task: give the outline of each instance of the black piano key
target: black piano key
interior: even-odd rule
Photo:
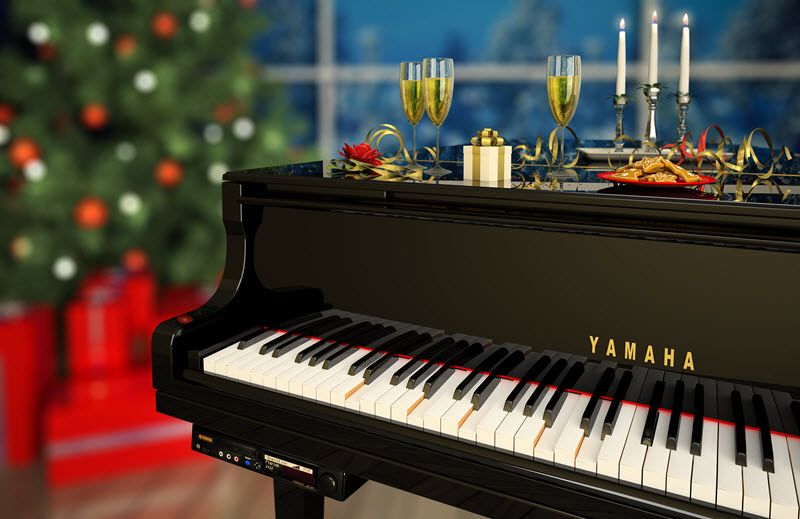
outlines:
[[[370,364],[380,357],[388,355],[394,352],[397,348],[401,348],[413,343],[419,338],[419,334],[415,331],[409,330],[395,337],[391,340],[381,345],[381,347],[374,347],[373,350],[353,363],[348,369],[348,375],[355,375],[361,368]]]
[[[454,347],[456,341],[451,337],[445,337],[434,342],[415,354],[413,357],[393,374],[390,381],[390,385],[397,385],[407,376],[411,374],[421,366],[426,363],[430,364],[435,355],[443,350]]]
[[[699,381],[694,390],[694,415],[692,427],[692,434],[690,446],[690,454],[697,456],[701,455],[702,450],[703,425],[705,414],[705,385]]]
[[[460,401],[466,393],[477,383],[482,372],[492,370],[508,353],[508,348],[500,347],[495,349],[484,359],[459,383],[454,391],[453,398]]]
[[[532,416],[546,392],[548,388],[562,373],[568,367],[568,360],[561,358],[552,365],[539,383],[536,388],[527,401],[523,409],[524,416]]]
[[[775,473],[773,449],[771,438],[771,428],[764,400],[761,394],[754,394],[752,401],[756,418],[760,432],[760,438],[762,450],[762,467],[765,472]]]
[[[340,327],[323,334],[322,335],[323,342],[332,342],[334,346],[340,342],[348,341],[348,339],[365,330],[371,329],[375,326],[380,326],[365,321],[353,324],[344,327]],[[319,343],[315,343],[298,352],[295,358],[295,362],[300,363],[311,357],[313,353],[317,351],[317,347]],[[273,352],[273,357],[279,357],[287,352],[286,345],[276,348]],[[325,347],[327,348],[331,346],[331,345]]]
[[[543,415],[546,427],[552,427],[553,424],[567,397],[566,390],[574,387],[578,380],[584,373],[585,369],[584,362],[573,362],[567,373],[557,387],[550,399],[546,404]]]
[[[583,431],[585,436],[589,436],[601,408],[599,404],[600,398],[606,394],[615,378],[615,370],[612,366],[604,369],[600,378],[592,391],[592,395],[582,416],[580,426]]]
[[[273,356],[278,356],[281,354],[276,355],[275,351],[281,352],[287,346],[308,338],[308,336],[316,336],[352,323],[352,319],[335,316],[329,316],[312,323],[297,328],[294,332],[286,334],[277,340],[264,345],[259,352],[261,354],[266,354],[273,351]]]
[[[521,375],[520,380],[506,399],[504,406],[504,411],[509,412],[517,405],[529,383],[536,380],[550,363],[552,359],[550,355],[542,354],[522,377]]]
[[[429,334],[426,333],[416,336],[412,342],[398,349],[392,354],[388,353],[374,361],[364,371],[365,383],[369,384],[373,380],[392,366],[398,358],[396,354],[403,354],[407,352],[416,353],[424,350],[425,346],[432,344],[433,340]]]
[[[641,439],[641,443],[648,446],[652,446],[659,415],[659,409],[661,405],[665,389],[665,382],[662,380],[657,380],[654,387]]]
[[[354,345],[360,345],[374,348],[349,367],[348,374],[354,375],[376,358],[381,355],[379,346],[375,347],[373,343],[394,333],[396,329],[390,326],[383,326],[377,329],[367,330],[352,339],[347,339],[348,342]],[[364,360],[364,362],[359,361]]]
[[[423,391],[425,398],[429,398],[435,394],[438,389],[442,386],[452,373],[453,366],[460,366],[468,362],[477,356],[484,352],[484,347],[479,343],[473,343],[455,355],[448,361],[441,365],[437,371],[426,380],[423,387]]]
[[[291,334],[286,334],[274,341],[271,341],[263,345],[259,351],[259,354],[265,355],[271,352],[273,356],[277,356],[276,351],[280,354],[285,348],[299,343],[303,340],[308,338],[306,336],[300,333],[293,333]]]
[[[601,439],[612,433],[618,417],[620,408],[623,402],[626,398],[634,377],[630,370],[625,370],[621,377],[614,394],[608,410],[605,416],[601,435]]]
[[[795,427],[800,430],[800,402],[796,401],[791,401],[790,408],[794,419]]]
[[[474,391],[471,400],[475,410],[478,410],[489,396],[496,385],[494,383],[499,375],[506,375],[515,367],[525,359],[525,353],[521,350],[515,350],[505,357],[489,374]]]
[[[744,411],[741,393],[737,390],[733,390],[730,396],[732,409],[733,419],[735,427],[735,444],[736,448],[735,459],[736,464],[743,467],[747,466],[745,423]]]
[[[261,341],[265,337],[279,330],[289,333],[301,326],[305,325],[322,318],[322,314],[319,312],[297,318],[290,321],[283,322],[273,327],[246,340],[240,342],[239,349],[244,349],[253,345]],[[272,339],[276,340],[282,336]]]
[[[468,345],[467,341],[457,341],[449,337],[435,343],[434,347],[443,346],[434,355],[425,360],[421,355],[419,361],[414,361],[410,362],[393,374],[391,385],[398,385],[408,374],[407,388],[412,389],[424,380],[439,367],[439,363],[445,361],[450,358]],[[440,359],[446,359],[441,362]]]
[[[676,450],[678,441],[679,427],[681,419],[681,415],[684,405],[684,400],[685,384],[683,380],[678,380],[675,385],[673,395],[673,400],[671,408],[670,407],[671,412],[667,435],[666,447],[671,450]]]
[[[789,393],[782,391],[769,391],[772,397],[778,417],[772,425],[774,431],[796,436],[800,435],[800,423],[795,421],[800,417],[800,403],[797,407],[797,415],[793,414],[792,403],[792,397]],[[768,412],[770,407],[768,404]]]

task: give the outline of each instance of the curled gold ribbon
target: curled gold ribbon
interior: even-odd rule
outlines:
[[[498,131],[490,128],[485,128],[478,132],[477,135],[471,138],[471,144],[474,146],[503,146],[505,143],[505,139],[501,137]]]

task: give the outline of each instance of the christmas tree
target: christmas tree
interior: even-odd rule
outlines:
[[[69,295],[84,275],[103,266],[124,264],[135,269],[148,263],[163,283],[211,282],[223,266],[225,243],[220,211],[220,182],[224,170],[303,160],[302,151],[291,150],[287,140],[302,122],[288,114],[281,88],[259,81],[260,70],[247,48],[269,20],[259,14],[255,0],[194,0],[107,2],[88,0],[30,0],[10,3],[0,58],[4,78],[0,85],[0,197],[0,242],[6,248],[0,256],[0,299],[59,302]]]

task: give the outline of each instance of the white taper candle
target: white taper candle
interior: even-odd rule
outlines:
[[[648,79],[647,83],[651,85],[658,83],[658,31],[657,14],[655,10],[653,13],[653,22],[651,26],[651,30],[650,51],[649,58]]]
[[[617,67],[616,88],[616,95],[619,96],[624,95],[626,91],[626,40],[625,23],[624,19],[621,18],[619,28]]]
[[[678,92],[684,94],[689,94],[690,61],[690,35],[688,23],[688,14],[684,14],[681,45],[680,62],[679,85]]]

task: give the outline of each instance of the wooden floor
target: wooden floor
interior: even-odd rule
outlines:
[[[98,482],[56,489],[47,489],[43,483],[41,468],[0,472],[0,516],[12,518],[103,519],[219,518],[268,519],[274,517],[272,484],[270,479],[224,463],[203,460],[163,469],[133,474]],[[480,517],[461,510],[370,482],[343,503],[326,499],[326,519],[415,519],[471,519]]]

